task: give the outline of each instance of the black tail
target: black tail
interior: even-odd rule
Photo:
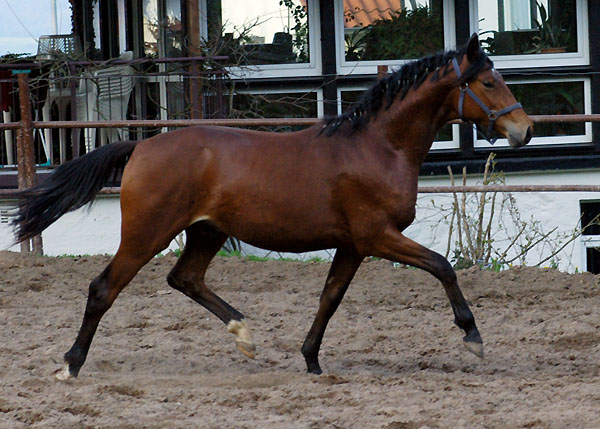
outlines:
[[[36,186],[18,193],[19,203],[18,213],[12,222],[16,235],[17,242],[21,242],[37,235],[66,213],[77,209],[94,200],[96,195],[113,174],[123,169],[129,156],[133,151],[138,142],[117,142],[103,146],[81,157],[75,159],[58,167],[48,179]]]

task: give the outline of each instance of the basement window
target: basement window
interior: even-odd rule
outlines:
[[[581,225],[583,229],[581,242],[584,248],[582,253],[584,257],[583,259],[585,270],[594,274],[600,274],[600,200],[580,200]]]

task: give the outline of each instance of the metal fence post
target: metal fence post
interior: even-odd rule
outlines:
[[[18,185],[19,189],[24,189],[29,188],[35,185],[36,181],[35,156],[33,144],[33,124],[31,114],[31,106],[28,74],[31,70],[14,70],[12,74],[16,74],[18,78],[20,113],[21,117],[20,126],[17,133],[17,153],[18,175]],[[43,254],[43,248],[41,234],[32,238],[33,252],[40,255]],[[30,252],[30,246],[29,242],[21,242],[21,252]]]

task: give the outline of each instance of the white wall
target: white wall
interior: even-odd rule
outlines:
[[[545,192],[541,193],[513,193],[522,219],[530,222],[538,220],[545,233],[557,228],[551,237],[555,237],[559,234],[564,236],[569,234],[579,225],[580,213],[579,200],[600,200],[600,194],[588,192]],[[447,229],[444,222],[440,222],[439,210],[433,207],[432,200],[438,206],[450,206],[452,202],[452,194],[420,194],[418,200],[417,220],[406,230],[406,235],[426,246],[442,254],[446,254],[447,244]],[[506,185],[583,185],[600,183],[600,171],[558,171],[555,172],[506,174]],[[560,270],[572,272],[585,270],[585,250],[579,237],[557,255]],[[531,251],[526,259],[526,265],[534,265],[552,252],[548,245],[539,245]],[[442,186],[449,185],[449,179],[446,177],[420,178],[420,186]],[[509,214],[505,213],[495,213],[495,221],[491,224],[496,228],[501,217],[510,225]],[[512,235],[497,243],[498,248],[503,249],[507,246],[514,235],[514,230]],[[481,184],[481,177],[468,176],[469,185]],[[541,266],[550,266],[549,261]],[[457,246],[452,244],[451,249]],[[459,177],[454,179],[460,181]]]
[[[53,256],[69,254],[114,254],[118,246],[120,234],[120,213],[118,196],[103,196],[98,198],[91,208],[84,208],[65,215],[43,233],[44,254]],[[531,219],[539,221],[545,232],[557,227],[556,233],[567,234],[578,226],[580,215],[579,200],[600,199],[600,195],[594,193],[556,192],[554,193],[514,193],[522,219]],[[447,243],[447,228],[445,223],[440,220],[439,209],[432,206],[434,200],[437,207],[451,205],[451,194],[420,194],[418,201],[417,220],[406,230],[406,235],[426,246],[442,254],[446,253]],[[600,172],[592,171],[571,171],[567,172],[506,174],[506,181],[508,185],[577,184],[600,184]],[[561,270],[572,272],[585,270],[585,253],[581,240],[577,239],[558,255]],[[19,250],[18,246],[11,246],[13,238],[9,224],[0,222],[0,249]],[[244,246],[243,253],[277,257],[299,257],[294,254],[281,254],[268,252],[248,246]],[[447,177],[421,178],[420,186],[442,186],[450,184]],[[540,248],[531,252],[526,261],[527,265],[534,265],[550,250]],[[329,260],[334,252],[324,251],[299,256],[303,259],[317,256]],[[480,178],[476,177],[469,177],[469,184],[477,184]],[[15,203],[0,202],[0,210]],[[173,242],[169,248],[174,249],[178,246]],[[497,213],[495,219],[501,219]],[[505,219],[507,214],[502,215]]]
[[[44,254],[49,256],[74,255],[115,254],[120,240],[120,224],[121,220],[119,198],[118,196],[99,196],[91,206],[87,206],[65,215],[44,231],[42,235]],[[0,249],[5,250],[19,251],[20,247],[12,245],[14,238],[9,223],[0,223]],[[16,202],[0,202],[0,208],[14,207]],[[172,243],[170,247],[176,249],[176,244]]]

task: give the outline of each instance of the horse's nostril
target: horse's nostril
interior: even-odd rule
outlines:
[[[526,133],[524,141],[524,144],[526,144],[531,140],[532,136],[531,126],[529,126]]]

